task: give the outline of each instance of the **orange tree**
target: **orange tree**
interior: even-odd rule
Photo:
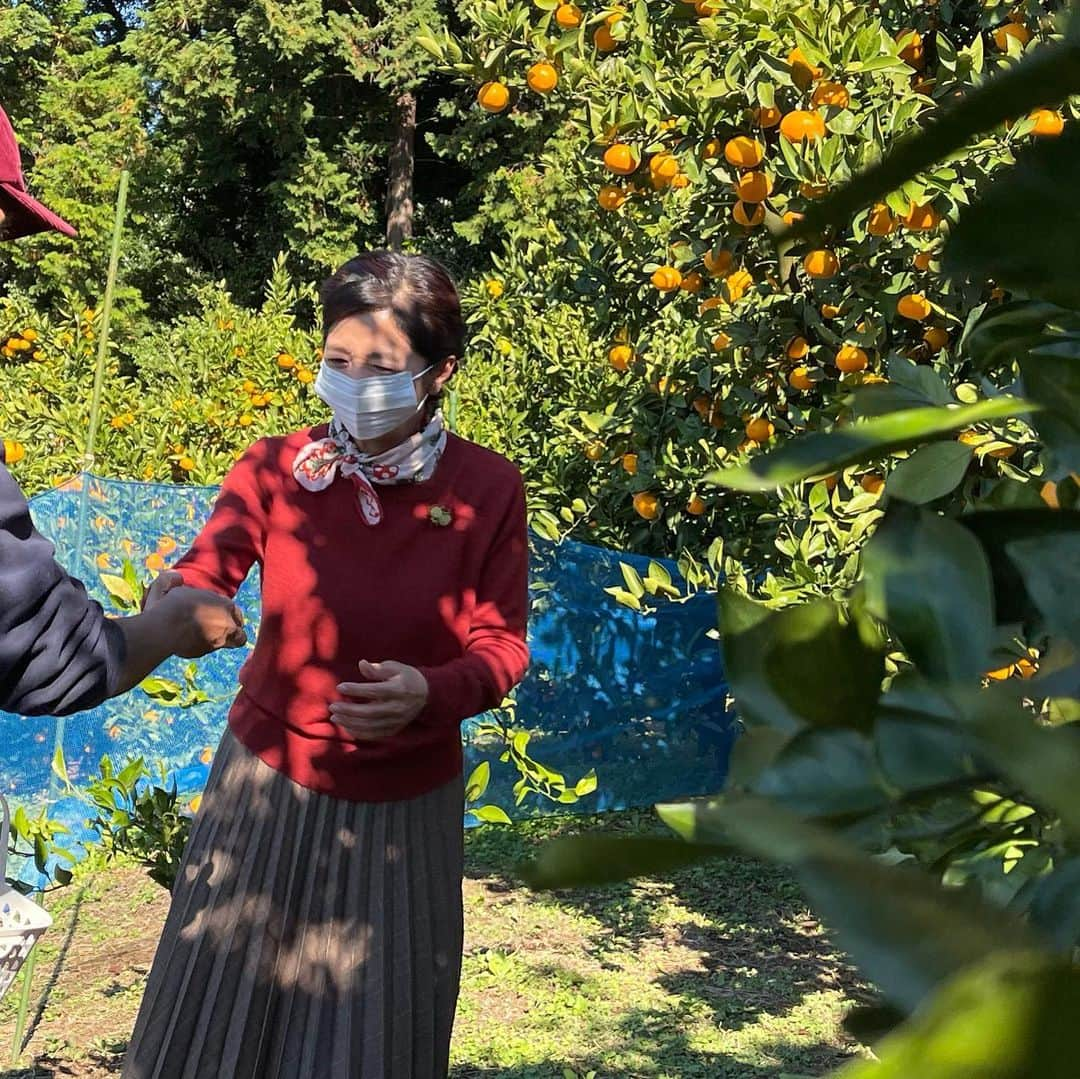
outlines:
[[[1061,133],[1070,109],[1025,109],[956,154],[898,185],[844,226],[777,248],[772,237],[908,133],[1043,40],[1057,37],[1052,10],[1030,3],[1008,11],[972,4],[878,5],[761,0],[586,5],[470,0],[461,8],[469,33],[420,40],[476,97],[472,125],[494,126],[504,142],[532,146],[541,121],[552,131],[541,150],[494,173],[488,188],[506,236],[489,279],[468,293],[477,336],[463,422],[523,461],[532,484],[534,524],[552,537],[565,533],[656,553],[678,553],[693,584],[708,583],[719,569],[765,571],[764,591],[778,601],[850,581],[887,483],[919,500],[1007,498],[1008,483],[1041,473],[1037,443],[1023,420],[982,414],[941,459],[913,465],[886,480],[890,465],[846,468],[780,496],[717,490],[702,481],[713,467],[738,463],[794,435],[836,427],[852,419],[851,391],[871,384],[878,392],[861,398],[863,411],[885,412],[902,404],[980,403],[1000,390],[959,363],[954,346],[967,321],[1004,296],[991,282],[946,280],[939,272],[939,244],[971,194],[1023,144]]]

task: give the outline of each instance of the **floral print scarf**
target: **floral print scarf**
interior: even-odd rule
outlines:
[[[326,490],[339,474],[351,481],[356,490],[359,511],[366,524],[374,526],[382,522],[383,510],[374,486],[425,482],[433,475],[446,447],[447,433],[441,412],[437,412],[425,428],[401,443],[380,454],[371,455],[362,453],[349,433],[336,419],[331,422],[328,436],[309,443],[300,450],[293,462],[293,474],[299,484],[307,490],[315,492]]]

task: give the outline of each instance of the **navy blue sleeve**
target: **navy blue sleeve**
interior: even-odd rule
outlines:
[[[0,462],[0,709],[25,715],[66,715],[93,707],[114,694],[120,682],[127,647],[119,624],[105,616],[102,606],[88,597],[83,583],[67,575],[54,558],[54,546],[33,527],[27,501],[6,468]]]

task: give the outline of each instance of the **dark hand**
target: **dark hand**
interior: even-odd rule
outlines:
[[[197,658],[222,648],[242,647],[248,641],[243,626],[243,616],[238,607],[230,600],[213,592],[181,586],[170,588],[167,594],[155,597],[152,603],[147,602],[147,610],[166,618],[172,623],[175,636],[174,654],[183,658]]]
[[[331,718],[357,740],[371,741],[394,735],[414,720],[427,703],[429,691],[427,681],[419,670],[414,667],[392,661],[377,663],[360,661],[359,668],[363,676],[373,680],[367,683],[341,683],[337,688],[345,699],[330,703]]]

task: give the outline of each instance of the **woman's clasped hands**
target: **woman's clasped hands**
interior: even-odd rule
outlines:
[[[330,706],[331,718],[357,740],[372,741],[395,735],[413,721],[426,705],[429,693],[428,681],[417,668],[393,661],[373,663],[364,660],[358,664],[361,675],[370,680],[362,683],[341,683],[336,687],[345,699],[332,702]]]

